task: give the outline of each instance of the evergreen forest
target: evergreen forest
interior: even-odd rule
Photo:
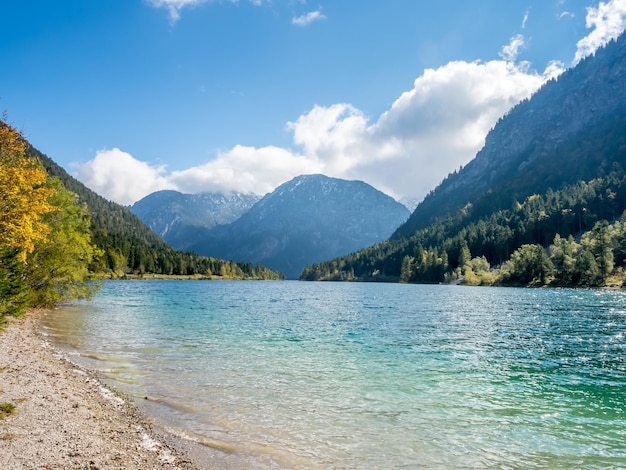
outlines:
[[[542,194],[532,194],[521,202],[515,201],[508,209],[498,209],[487,215],[479,215],[486,209],[469,204],[454,214],[442,217],[408,237],[394,238],[348,256],[307,267],[301,277],[305,280],[358,280],[424,283],[454,282],[475,285],[509,284],[514,285],[599,286],[610,284],[622,286],[626,261],[626,218],[622,213],[626,208],[626,173],[616,165],[615,169],[606,176],[564,187],[558,191],[549,190]]]

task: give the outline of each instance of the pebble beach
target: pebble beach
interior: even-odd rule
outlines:
[[[104,386],[94,374],[73,364],[53,349],[37,330],[38,314],[33,312],[19,318],[10,318],[0,333],[0,420],[0,468],[8,470],[35,469],[199,469],[207,466],[195,464],[182,446],[178,446],[164,433],[153,427],[129,401]]]

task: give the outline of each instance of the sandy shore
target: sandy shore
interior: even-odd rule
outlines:
[[[0,334],[0,403],[15,404],[14,412],[5,416],[0,410],[0,469],[10,470],[29,469],[196,469],[207,467],[193,463],[183,448],[174,444],[167,436],[155,429],[127,402],[106,389],[94,375],[73,365],[55,352],[37,332],[37,315],[32,313],[18,319],[12,319]]]

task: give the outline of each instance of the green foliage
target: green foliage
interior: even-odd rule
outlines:
[[[501,270],[501,275],[504,281],[515,284],[528,285],[546,285],[552,277],[554,268],[553,264],[542,246],[535,244],[527,244],[522,246],[514,252],[509,260],[505,262]]]
[[[566,286],[576,284],[578,281],[577,277],[579,272],[576,265],[582,249],[581,245],[577,243],[571,234],[567,238],[563,238],[558,234],[556,234],[553,243],[550,247],[551,257],[554,269],[554,284]]]
[[[566,186],[557,191],[549,189],[543,194],[532,194],[521,202],[514,201],[508,209],[496,209],[490,212],[484,202],[480,205],[468,204],[456,214],[437,218],[428,226],[413,233],[411,237],[392,239],[348,256],[307,267],[300,278],[307,280],[346,280],[412,282],[417,283],[452,282],[476,285],[508,284],[523,285],[602,286],[626,268],[626,223],[615,220],[615,216],[626,209],[626,176],[619,165],[613,165],[613,171],[602,177]],[[493,264],[501,269],[492,269]]]
[[[2,419],[12,414],[15,410],[15,405],[11,403],[6,402],[2,402],[1,404],[0,402],[0,419]]]
[[[18,250],[0,246],[0,321],[4,315],[18,315],[24,311],[30,304],[30,290],[22,274],[24,266],[23,262],[18,259]]]
[[[614,234],[616,227],[609,227],[607,220],[602,220],[595,224],[591,231],[584,234],[582,238],[582,246],[592,254],[596,262],[599,276],[603,283],[609,274],[613,271],[614,267],[613,242]]]
[[[22,274],[31,291],[31,303],[36,306],[50,306],[63,301],[82,298],[90,298],[97,286],[89,280],[88,268],[91,264],[94,256],[100,254],[91,241],[90,222],[86,207],[77,203],[77,196],[65,189],[57,178],[51,178],[47,184],[56,191],[48,201],[58,209],[45,215],[43,219],[50,229],[46,242],[36,242],[34,251],[28,257]]]
[[[601,273],[597,263],[592,253],[587,250],[582,250],[576,261],[575,269],[575,281],[577,285],[588,286],[598,286],[601,278]]]

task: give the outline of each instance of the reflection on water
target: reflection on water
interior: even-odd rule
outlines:
[[[225,450],[253,468],[465,468],[469,467],[554,468],[626,466],[624,445],[626,382],[625,340],[626,322],[626,293],[617,291],[481,288],[437,286],[279,282],[229,282],[147,281],[139,282],[107,282],[93,302],[58,310],[47,316],[44,326],[52,341],[66,349],[81,352],[79,359],[85,366],[102,370],[113,386],[136,397],[150,397],[141,405],[172,428],[210,447]]]

